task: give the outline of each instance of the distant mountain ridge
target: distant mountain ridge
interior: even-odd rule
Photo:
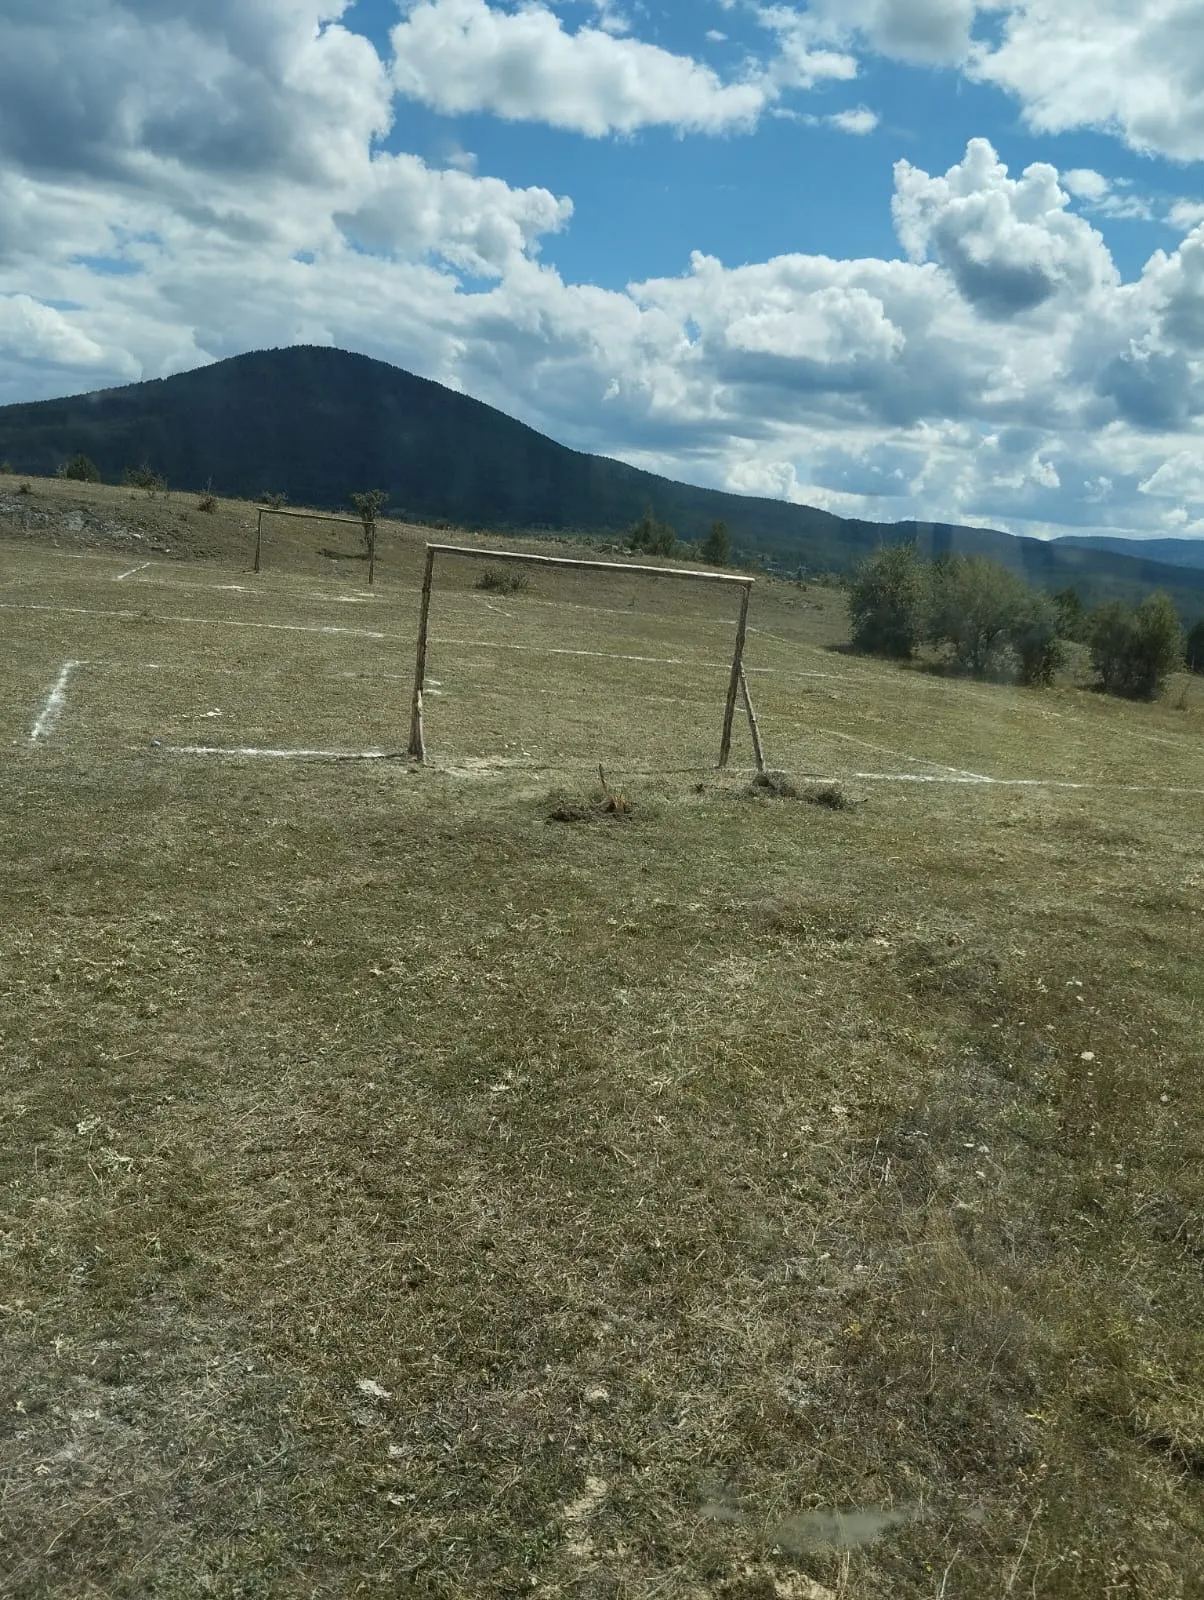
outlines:
[[[0,457],[22,472],[50,475],[77,451],[91,456],[109,482],[146,460],[174,486],[248,497],[281,491],[295,504],[347,509],[350,492],[373,487],[387,492],[390,515],[467,527],[618,535],[650,507],[686,541],[701,541],[714,520],[727,522],[738,550],[791,570],[844,572],[879,542],[915,538],[926,553],[953,550],[990,555],[1047,589],[1075,586],[1086,603],[1168,588],[1189,621],[1204,613],[1204,570],[1085,546],[1068,540],[1047,542],[958,525],[874,522],[840,517],[815,508],[684,485],[607,458],[574,451],[478,400],[369,357],[326,347],[296,346],[242,355],[174,376],[78,396],[0,408]]]
[[[1204,538],[1180,537],[1153,538],[1144,540],[1119,536],[1070,534],[1061,536],[1054,542],[1063,546],[1123,555],[1172,565],[1204,568]]]

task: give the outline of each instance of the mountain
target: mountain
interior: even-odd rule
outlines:
[[[789,571],[845,571],[881,542],[915,538],[926,553],[954,550],[991,555],[1049,590],[1074,585],[1086,604],[1113,597],[1133,599],[1155,587],[1168,588],[1189,620],[1204,613],[1204,571],[1129,555],[945,524],[885,524],[842,518],[811,507],[687,486],[606,458],[571,450],[475,399],[371,358],[326,347],[298,346],[243,355],[175,376],[69,398],[0,407],[0,460],[31,474],[50,475],[77,451],[92,457],[107,481],[118,481],[124,469],[146,461],[173,486],[247,497],[280,491],[296,504],[346,509],[351,491],[382,488],[393,516],[476,528],[556,530],[617,536],[649,507],[686,541],[701,541],[713,520],[726,520],[738,550]]]
[[[1140,539],[1100,535],[1064,535],[1054,541],[1059,545],[1129,556],[1171,565],[1204,569],[1204,538],[1176,537]]]

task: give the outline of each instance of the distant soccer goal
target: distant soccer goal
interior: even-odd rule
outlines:
[[[257,515],[253,557],[253,572],[261,572],[264,550],[264,518],[293,519],[298,522],[323,524],[355,529],[357,535],[349,544],[346,535],[340,544],[323,546],[316,553],[328,562],[341,563],[367,561],[367,583],[372,584],[374,580],[376,560],[376,530],[373,522],[371,537],[367,537],[363,518],[304,509],[261,504],[257,509]]]
[[[742,698],[748,719],[757,769],[764,770],[760,733],[748,688],[743,662],[753,578],[705,571],[610,561],[594,561],[428,542],[422,583],[408,755],[419,762],[426,762],[424,708],[431,637],[430,618],[437,558],[461,558],[485,564],[487,573],[511,566],[567,570],[582,576],[604,575],[653,580],[666,579],[741,591],[721,730],[718,766],[723,769],[729,760],[737,701]]]

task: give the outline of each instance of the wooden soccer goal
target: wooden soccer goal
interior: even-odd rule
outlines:
[[[350,525],[363,529],[362,518],[302,509],[270,506],[259,506],[257,510],[257,520],[253,564],[253,571],[258,573],[261,569],[263,517],[279,517],[303,519],[309,521]],[[370,565],[368,582],[372,583],[373,573]],[[374,548],[370,553],[370,558],[374,566]]]
[[[726,767],[729,758],[737,697],[742,695],[748,717],[758,772],[765,769],[760,734],[743,667],[743,657],[753,578],[711,572],[604,561],[595,561],[428,543],[421,598],[410,736],[408,756],[423,763],[426,755],[423,722],[423,705],[429,641],[429,617],[436,559],[440,554],[490,562],[510,562],[535,566],[653,577],[739,587],[742,592],[721,737],[718,767]]]

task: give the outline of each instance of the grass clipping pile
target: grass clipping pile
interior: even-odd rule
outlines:
[[[575,823],[605,817],[620,820],[631,820],[634,808],[631,801],[621,789],[613,789],[607,781],[603,767],[599,764],[599,789],[582,798],[557,790],[550,796],[547,817],[550,822]]]

